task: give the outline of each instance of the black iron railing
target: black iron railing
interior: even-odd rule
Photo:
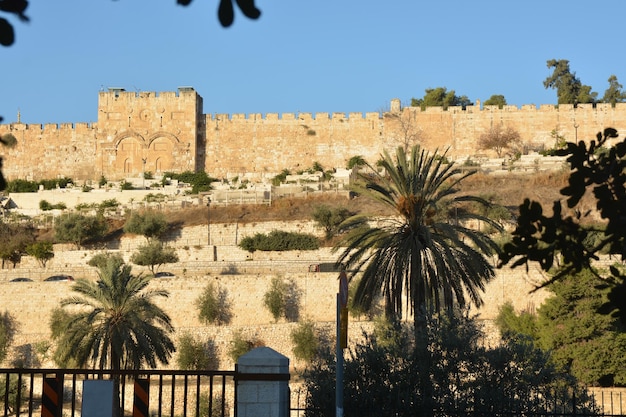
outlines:
[[[118,398],[122,416],[165,417],[219,417],[235,415],[236,399],[235,379],[236,371],[209,371],[153,370],[125,371],[70,369],[0,369],[0,412],[2,416],[29,417],[37,416],[48,417],[77,417],[82,415],[83,403],[83,382],[91,380],[111,380],[115,382],[114,398]]]

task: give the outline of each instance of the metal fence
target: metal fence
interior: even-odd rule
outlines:
[[[182,371],[176,370],[106,371],[69,369],[0,369],[0,406],[4,417],[12,416],[73,417],[80,417],[87,401],[83,402],[83,382],[93,380],[114,380],[122,416],[161,417],[187,416],[206,417],[220,417],[236,415],[236,396],[235,381],[236,371]]]

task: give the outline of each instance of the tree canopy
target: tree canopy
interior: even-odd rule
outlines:
[[[145,210],[147,211],[133,213],[124,225],[124,232],[142,235],[150,242],[154,239],[159,240],[168,229],[168,223],[165,214],[151,210]]]
[[[559,371],[572,375],[584,384],[594,386],[626,386],[626,371],[623,358],[626,347],[626,337],[625,328],[618,319],[607,315],[599,314],[598,310],[607,302],[608,289],[596,274],[588,270],[584,270],[577,274],[566,277],[549,285],[547,289],[552,293],[536,311],[523,311],[516,313],[509,302],[500,309],[496,322],[502,334],[506,337],[518,337],[522,335],[531,338],[538,347],[549,353],[551,361]]]
[[[479,149],[491,149],[495,151],[500,158],[504,151],[520,144],[521,140],[521,137],[518,131],[509,126],[505,128],[499,124],[497,124],[488,131],[480,135],[478,142]]]
[[[153,275],[154,275],[156,271],[161,265],[171,263],[176,263],[179,259],[174,248],[164,246],[160,241],[154,241],[139,247],[137,252],[134,253],[131,257],[131,262],[137,265],[149,267]]]
[[[446,109],[450,106],[460,106],[465,107],[473,104],[472,103],[467,96],[457,96],[454,90],[448,91],[446,87],[439,87],[426,89],[424,97],[419,99],[413,98],[411,100],[411,106],[416,107],[420,107],[424,109],[427,107],[439,106]]]
[[[617,103],[621,103],[626,101],[626,92],[622,92],[623,86],[618,81],[616,75],[611,75],[608,80],[609,86],[605,92],[602,101],[605,103],[609,103],[613,105],[613,106]]]
[[[608,127],[588,144],[582,141],[578,143],[568,142],[565,149],[555,151],[557,155],[564,156],[571,169],[567,186],[560,191],[566,201],[568,210],[564,210],[560,200],[554,201],[551,215],[546,215],[541,204],[526,198],[520,206],[516,227],[512,235],[512,240],[504,245],[500,258],[499,267],[509,264],[514,267],[535,262],[545,271],[550,271],[553,275],[543,286],[584,270],[594,271],[592,262],[598,260],[601,252],[619,256],[623,262],[626,258],[626,139],[612,145],[608,142],[618,137],[617,130]],[[603,277],[611,289],[608,295],[609,301],[599,311],[619,316],[626,324],[626,274],[612,265],[609,276]],[[591,195],[595,201],[596,212],[603,220],[602,228],[589,221],[592,212],[580,209],[582,196],[586,194]]]
[[[393,210],[396,215],[379,222],[380,226],[370,227],[370,217],[362,215],[351,216],[341,226],[352,231],[336,245],[335,250],[341,250],[337,263],[345,264],[348,270],[363,272],[354,297],[354,303],[368,310],[380,292],[384,297],[387,317],[400,319],[406,307],[414,314],[416,333],[422,326],[424,317],[431,312],[450,311],[459,306],[464,307],[468,299],[476,305],[481,305],[481,292],[495,273],[485,256],[497,250],[497,245],[484,233],[465,227],[463,221],[471,219],[483,221],[498,229],[502,229],[495,221],[467,210],[453,210],[460,204],[468,202],[488,204],[484,199],[469,195],[457,195],[459,183],[475,172],[460,173],[451,163],[446,162],[445,154],[429,153],[415,145],[408,155],[402,147],[398,147],[394,158],[385,151],[380,165],[384,170],[384,175],[372,168],[373,175],[361,175],[360,181],[354,187],[354,191],[383,204]],[[454,219],[449,213],[456,213]]]
[[[61,242],[73,243],[78,248],[82,247],[85,242],[102,237],[108,231],[108,225],[102,216],[86,216],[75,213],[65,213],[55,219],[54,231],[56,239]]]
[[[505,105],[507,105],[507,101],[503,95],[493,95],[483,103],[483,105],[488,106],[497,106],[501,108]]]
[[[0,0],[0,11],[10,15],[16,16],[20,21],[27,22],[31,19],[25,13],[28,6],[28,0]],[[218,20],[223,27],[228,27],[233,24],[235,16],[235,9],[233,5],[233,0],[220,0],[218,8]],[[0,45],[5,46],[10,46],[14,44],[15,40],[15,31],[12,24],[6,18],[0,17]],[[255,5],[255,0],[236,0],[237,6],[246,17],[252,19],[258,19],[262,13]],[[192,0],[177,0],[176,3],[182,6],[187,6],[191,4]]]
[[[113,261],[99,268],[97,281],[78,278],[72,288],[75,295],[61,301],[61,307],[78,307],[78,309],[57,310],[51,320],[52,338],[58,342],[55,357],[62,363],[71,362],[81,367],[91,363],[101,369],[139,369],[145,365],[155,369],[157,362],[167,364],[175,348],[169,334],[174,331],[169,316],[153,302],[154,297],[168,297],[167,291],[147,289],[150,278],[131,274],[131,267]]]
[[[35,242],[35,230],[33,226],[28,224],[12,224],[0,222],[0,257],[2,260],[2,266],[4,266],[5,262],[9,262],[14,266],[20,262],[22,257],[26,252],[26,248]]]
[[[597,93],[591,91],[591,87],[582,84],[575,73],[570,72],[569,61],[564,59],[558,60],[552,59],[547,61],[548,68],[553,68],[553,72],[543,83],[545,88],[552,88],[557,90],[558,104],[571,104],[576,105],[580,103],[595,103],[597,98]]]

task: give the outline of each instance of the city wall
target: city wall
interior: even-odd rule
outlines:
[[[465,108],[401,108],[399,100],[392,99],[389,112],[381,113],[352,113],[216,114],[204,114],[202,110],[203,99],[190,87],[174,92],[126,92],[121,89],[112,89],[98,93],[98,122],[37,125],[17,122],[0,126],[0,134],[11,132],[19,139],[16,149],[2,149],[5,159],[5,175],[9,178],[37,179],[69,176],[77,180],[98,180],[102,174],[111,181],[139,175],[146,170],[154,173],[203,169],[213,177],[220,178],[255,174],[260,178],[272,177],[286,168],[294,172],[308,169],[317,161],[326,169],[341,167],[353,156],[361,156],[372,163],[379,159],[381,152],[408,144],[419,143],[428,149],[447,149],[449,158],[461,161],[479,155],[492,155],[489,151],[478,149],[478,137],[497,124],[517,130],[523,142],[533,148],[554,147],[556,134],[570,141],[589,140],[606,127],[614,127],[620,132],[626,132],[626,103],[589,105],[530,105],[497,107],[476,105]]]
[[[252,224],[212,224],[212,245],[207,245],[207,226],[188,227],[169,237],[169,243],[176,248],[181,261],[177,264],[164,266],[160,269],[174,272],[176,277],[153,279],[150,289],[164,289],[170,292],[169,297],[157,301],[172,318],[177,338],[185,332],[214,341],[223,366],[231,366],[227,353],[235,333],[239,332],[251,340],[259,340],[291,358],[291,330],[298,324],[282,319],[275,323],[272,316],[263,305],[263,297],[274,277],[281,277],[288,282],[297,299],[299,317],[314,321],[317,327],[332,336],[335,317],[335,303],[338,286],[337,273],[312,272],[310,266],[322,262],[333,262],[336,257],[328,247],[315,251],[273,252],[256,252],[252,254],[237,248],[235,239],[259,233],[267,233],[275,229],[322,234],[311,222],[267,222]],[[98,250],[74,250],[68,245],[56,245],[55,256],[43,270],[34,260],[26,256],[17,269],[0,269],[0,305],[14,316],[20,325],[17,346],[49,339],[49,321],[52,310],[59,306],[60,300],[71,295],[71,282],[42,282],[45,277],[59,273],[70,273],[76,277],[95,279],[97,271],[85,264]],[[492,322],[503,302],[511,302],[518,311],[537,308],[549,293],[545,291],[530,292],[544,278],[538,269],[531,269],[527,274],[524,268],[510,269],[496,269],[496,276],[487,286],[483,297],[484,305],[479,308],[473,306],[471,312],[481,318],[492,338],[495,332]],[[209,282],[225,291],[232,316],[230,326],[207,326],[199,321],[196,301]],[[125,236],[116,249],[127,261],[133,251],[146,240],[139,236]],[[363,329],[371,328],[371,323],[362,318],[351,318],[350,334],[352,343],[359,339]],[[31,278],[34,282],[9,282],[12,278],[21,276]],[[135,273],[147,273],[146,268],[133,266]]]

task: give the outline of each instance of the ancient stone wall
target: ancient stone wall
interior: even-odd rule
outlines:
[[[173,271],[176,277],[153,279],[149,289],[166,289],[170,297],[157,301],[171,317],[177,337],[186,332],[215,342],[223,365],[229,367],[228,351],[233,335],[238,332],[251,339],[259,340],[286,355],[291,356],[292,342],[289,334],[297,324],[281,320],[277,324],[263,304],[263,297],[275,276],[286,280],[297,296],[299,317],[313,320],[318,328],[324,329],[332,335],[338,279],[338,273],[315,272],[309,267],[320,262],[333,262],[337,255],[327,247],[317,251],[257,252],[250,254],[233,245],[234,239],[275,230],[297,231],[320,234],[324,232],[312,222],[269,222],[249,224],[216,224],[211,227],[216,239],[211,246],[206,244],[207,226],[188,227],[168,237],[168,243],[177,249],[180,260],[177,264],[163,266],[161,270]],[[0,306],[14,316],[20,325],[17,345],[49,340],[49,321],[52,310],[59,306],[60,300],[71,295],[71,282],[42,282],[46,276],[67,272],[78,278],[96,279],[95,269],[85,264],[97,251],[72,249],[71,245],[55,245],[55,257],[42,269],[33,258],[26,256],[17,269],[0,269]],[[527,274],[524,268],[510,269],[496,269],[496,276],[487,286],[483,296],[484,306],[471,308],[484,323],[489,323],[496,317],[499,306],[510,301],[517,310],[533,309],[541,305],[548,293],[544,291],[530,292],[543,278],[539,270],[533,269]],[[213,283],[226,293],[232,315],[230,326],[207,326],[199,321],[196,300],[209,283]],[[112,252],[119,251],[127,261],[138,246],[145,243],[145,238],[138,236],[124,236]],[[351,344],[360,338],[363,329],[372,325],[363,318],[351,318]],[[14,277],[30,277],[34,282],[9,282]],[[133,273],[146,273],[147,268],[133,266]],[[488,327],[492,335],[495,331],[492,325]],[[217,261],[212,260],[217,253]]]
[[[27,125],[19,123],[0,125],[0,133],[11,132],[18,138],[16,149],[5,150],[5,173],[8,178],[40,179],[67,176],[80,180],[98,180],[102,175],[111,180],[135,176],[145,171],[156,173],[167,171],[204,170],[214,177],[242,176],[251,173],[274,175],[285,169],[294,171],[305,170],[318,161],[325,169],[345,167],[347,160],[358,155],[373,163],[383,151],[418,143],[429,149],[447,149],[449,158],[461,161],[480,154],[494,154],[477,148],[478,137],[497,124],[513,128],[519,132],[523,142],[533,148],[553,148],[556,134],[570,141],[589,140],[606,127],[614,127],[620,132],[626,131],[626,103],[589,105],[541,105],[505,106],[501,109],[494,106],[451,107],[445,110],[439,107],[401,109],[399,100],[392,100],[389,113],[345,113],[223,114],[203,114],[201,97],[191,88],[181,88],[176,92],[126,92],[120,88],[98,93],[98,123]]]

